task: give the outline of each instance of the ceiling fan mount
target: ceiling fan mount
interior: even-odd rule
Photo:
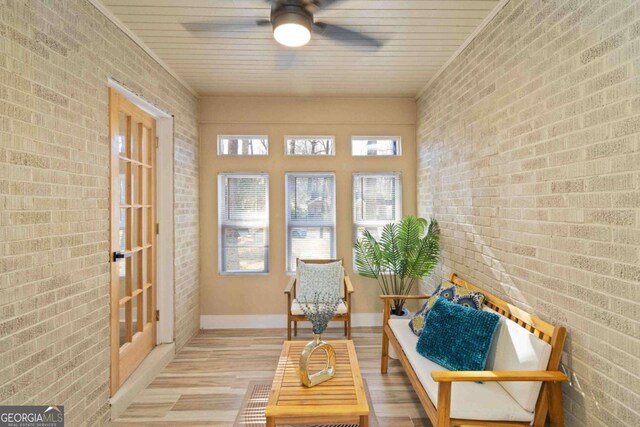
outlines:
[[[274,37],[280,44],[290,47],[297,47],[305,45],[309,42],[314,23],[313,13],[306,8],[302,2],[291,1],[282,3],[276,2],[271,12],[270,23],[272,24]]]
[[[291,16],[291,17],[296,16],[303,20],[308,21],[311,25],[313,22],[313,12],[307,7],[306,7],[301,3],[295,2],[286,2],[284,3],[276,2],[271,12],[271,22],[274,23],[283,18]]]

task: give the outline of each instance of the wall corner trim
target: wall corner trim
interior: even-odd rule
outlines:
[[[500,0],[494,8],[467,38],[445,63],[440,68],[436,73],[418,93],[415,98],[419,99],[427,90],[448,67],[466,48],[478,35],[511,0]]]
[[[88,0],[91,4],[128,36],[129,38],[152,58],[166,71],[187,89],[191,93],[197,98],[199,98],[198,92],[173,70],[137,36],[132,31],[126,27],[124,23],[117,18],[107,7],[102,4],[100,0]]]

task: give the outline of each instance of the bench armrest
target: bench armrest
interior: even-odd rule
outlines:
[[[296,278],[295,276],[291,278],[290,279],[284,291],[285,294],[290,294],[293,290],[295,287]]]
[[[415,299],[427,299],[431,297],[431,295],[427,295],[426,294],[422,295],[379,295],[380,299],[385,300],[390,300],[403,299],[405,300],[410,299],[408,300]]]
[[[434,371],[430,374],[435,382],[443,382],[498,381],[540,381],[549,382],[568,381],[567,375],[559,371]]]
[[[352,283],[349,277],[345,274],[344,278],[344,282],[346,294],[350,294],[355,292],[354,291]]]
[[[387,324],[390,317],[391,307],[392,300],[397,300],[399,299],[408,300],[427,299],[431,297],[431,295],[379,295],[383,302],[383,326]]]

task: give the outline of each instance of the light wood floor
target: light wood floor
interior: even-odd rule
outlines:
[[[232,427],[249,383],[253,381],[270,381],[273,377],[282,343],[286,336],[286,329],[270,329],[266,330],[242,330],[202,331],[196,336],[177,354],[175,358],[136,399],[113,426],[219,426]],[[390,361],[389,374],[382,376],[379,371],[381,338],[380,328],[353,328],[353,337],[362,373],[370,391],[373,407],[381,427],[425,427],[431,425],[398,361]],[[322,337],[328,339],[344,339],[337,328],[328,330]],[[297,339],[309,340],[311,336],[310,330],[302,329]]]

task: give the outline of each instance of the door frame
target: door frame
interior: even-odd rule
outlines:
[[[153,105],[115,80],[111,78],[108,81],[108,88],[114,89],[124,97],[156,120],[156,135],[158,139],[158,144],[156,150],[156,221],[159,227],[156,237],[156,308],[161,315],[156,323],[156,344],[171,343],[175,341],[174,327],[175,323],[175,281],[174,262],[175,258],[174,221],[174,122],[173,116]],[[109,150],[111,150],[112,141],[109,141]],[[111,396],[115,393],[116,388],[112,389]]]

